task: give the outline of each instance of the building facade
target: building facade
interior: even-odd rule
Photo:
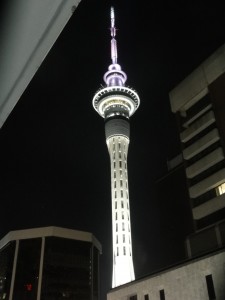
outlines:
[[[93,107],[105,121],[105,129],[106,141],[110,157],[111,171],[112,226],[113,263],[112,288],[126,283],[135,279],[132,254],[131,226],[130,217],[129,189],[128,184],[128,175],[127,160],[130,132],[129,118],[135,112],[139,105],[140,101],[137,92],[125,85],[127,78],[126,74],[122,70],[117,61],[117,50],[115,20],[114,10],[111,7],[111,58],[112,62],[104,76],[106,86],[97,91],[93,99]]]
[[[187,250],[190,257],[221,247],[225,232],[225,130],[225,45],[223,45],[169,93],[172,112],[176,113],[180,135],[186,179],[194,223],[195,230],[194,234],[190,235],[187,240]]]
[[[91,233],[56,227],[47,227],[43,228],[39,228],[15,231],[9,232],[4,238],[0,240],[0,300],[14,300],[18,299],[29,300],[71,299],[96,300],[99,298],[99,255],[101,252],[101,245]]]
[[[224,267],[225,263],[225,251],[221,252],[215,253],[201,258],[189,261],[180,265],[151,275],[142,279],[137,280],[134,282],[111,290],[107,296],[107,300],[216,300],[225,300],[225,271]]]

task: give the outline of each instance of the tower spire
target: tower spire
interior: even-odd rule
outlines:
[[[127,75],[121,70],[121,66],[117,62],[117,53],[115,19],[114,9],[111,7],[111,56],[112,62],[104,76],[106,86],[97,91],[93,99],[93,107],[105,120],[105,129],[106,141],[110,157],[111,171],[112,229],[113,261],[112,288],[131,281],[135,279],[132,254],[132,240],[131,235],[130,212],[129,196],[128,177],[127,160],[130,135],[129,117],[137,110],[140,102],[137,92],[130,88],[125,86]]]
[[[117,64],[117,43],[115,38],[116,34],[115,21],[115,16],[114,9],[115,8],[111,7],[111,28],[110,28],[112,40],[111,38],[111,54],[112,64]]]
[[[120,65],[118,64],[117,59],[118,58],[117,51],[117,42],[115,38],[116,34],[115,21],[115,16],[114,9],[115,8],[111,7],[111,12],[110,16],[111,20],[111,29],[110,27],[111,35],[111,56],[112,64],[108,67],[108,71],[106,72],[104,76],[104,80],[107,86],[124,86],[127,79],[127,75],[122,70]]]

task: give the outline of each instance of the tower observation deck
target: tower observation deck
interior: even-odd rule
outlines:
[[[117,61],[117,44],[115,38],[116,34],[114,9],[111,8],[111,57],[112,63],[109,67],[103,78],[106,86],[98,90],[94,96],[93,101],[93,107],[105,120],[105,129],[106,141],[110,157],[111,169],[111,187],[112,209],[113,262],[112,287],[116,287],[131,281],[135,279],[132,254],[132,241],[131,236],[130,213],[128,178],[127,159],[130,134],[130,130],[129,119],[137,109],[140,103],[139,97],[136,91],[129,87],[125,86],[127,78]]]

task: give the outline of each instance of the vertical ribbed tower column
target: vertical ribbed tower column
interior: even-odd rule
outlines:
[[[135,279],[132,254],[132,243],[131,234],[130,213],[129,194],[128,181],[127,158],[130,134],[129,117],[135,112],[139,105],[140,101],[137,92],[132,89],[125,86],[127,77],[117,62],[117,47],[115,38],[116,32],[114,11],[111,7],[111,56],[112,62],[104,76],[106,86],[97,91],[93,99],[93,105],[95,109],[105,120],[105,127],[106,141],[110,157],[111,169],[111,186],[112,208],[112,223],[113,245],[113,264],[112,287],[122,285]]]

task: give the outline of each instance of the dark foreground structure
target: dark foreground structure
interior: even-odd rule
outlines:
[[[11,300],[37,300],[41,299],[48,300],[74,299],[87,300],[98,299],[99,293],[99,255],[101,252],[101,245],[91,233],[56,227],[45,227],[9,232],[0,242],[0,299]]]

